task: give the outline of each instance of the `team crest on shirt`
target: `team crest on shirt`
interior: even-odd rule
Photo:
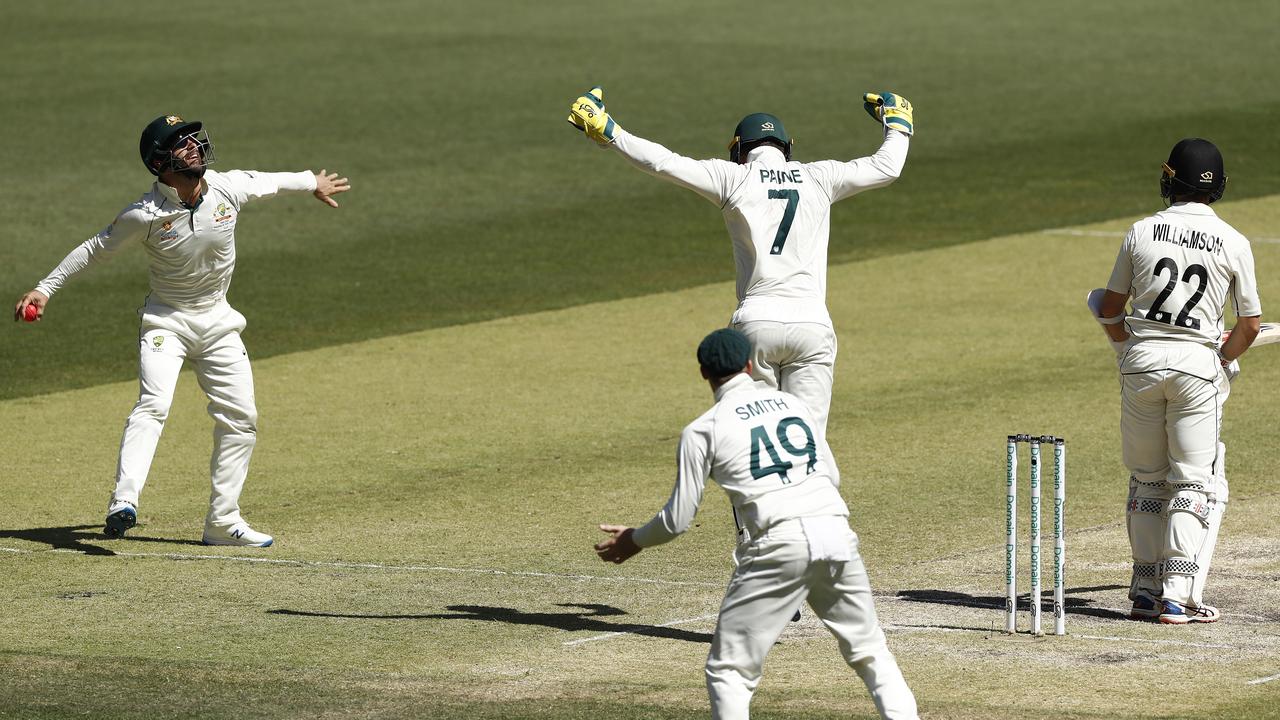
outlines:
[[[224,222],[232,219],[233,216],[230,209],[226,203],[220,203],[215,210],[214,222],[219,223]]]
[[[163,351],[162,347],[164,343],[165,337],[162,335],[156,335],[151,338],[152,349],[151,347],[152,352],[161,352]]]
[[[178,238],[179,232],[173,228],[173,223],[170,221],[165,221],[161,227],[161,231],[158,238],[161,242],[169,242],[174,241]]]

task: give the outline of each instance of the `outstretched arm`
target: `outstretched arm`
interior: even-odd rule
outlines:
[[[816,173],[826,185],[833,203],[863,191],[888,185],[900,176],[907,157],[913,126],[913,107],[906,99],[891,92],[864,94],[864,109],[884,127],[884,137],[881,147],[872,155],[845,162],[829,161],[812,165],[824,172]]]
[[[597,86],[578,98],[571,106],[569,122],[602,147],[611,147],[623,155],[632,165],[645,172],[694,191],[720,207],[727,198],[728,174],[722,166],[731,167],[726,161],[700,161],[679,155],[660,145],[627,132],[607,113],[603,98],[603,89]]]
[[[145,234],[145,223],[133,212],[126,210],[119,215],[113,223],[72,250],[45,278],[38,282],[35,288],[21,296],[15,307],[15,320],[24,319],[28,306],[36,308],[34,320],[42,319],[49,299],[74,275],[84,270],[92,264],[106,260],[124,244]]]
[[[233,170],[223,174],[232,183],[237,197],[237,201],[241,204],[251,199],[269,197],[282,192],[309,192],[322,202],[336,208],[339,204],[331,197],[351,189],[348,179],[322,169],[318,174],[310,171],[294,172],[268,172]]]
[[[719,206],[724,204],[728,192],[727,173],[717,166],[722,163],[728,165],[727,161],[698,161],[678,154],[660,145],[619,129],[613,147],[633,165],[642,171],[691,190]]]
[[[621,563],[638,553],[643,549],[671,541],[689,528],[699,508],[710,471],[710,435],[706,427],[700,430],[692,424],[682,433],[678,454],[677,478],[670,498],[664,508],[642,527],[636,528],[620,525],[601,524],[598,528],[610,536],[594,546],[599,558],[607,562]]]

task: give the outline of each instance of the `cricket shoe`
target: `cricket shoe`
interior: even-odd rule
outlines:
[[[264,533],[255,531],[246,523],[242,521],[226,527],[206,526],[202,540],[202,544],[210,546],[234,546],[267,547],[273,545],[273,537]]]
[[[1133,600],[1133,604],[1129,616],[1130,618],[1136,620],[1154,620],[1160,617],[1163,610],[1163,605],[1161,600],[1145,592],[1139,591],[1138,596]]]
[[[1163,603],[1163,612],[1158,616],[1161,623],[1178,625],[1192,623],[1212,623],[1220,620],[1220,614],[1217,608],[1209,605],[1201,605],[1197,607],[1192,607],[1167,599]]]
[[[110,538],[119,538],[124,536],[125,532],[136,525],[136,506],[126,501],[113,500],[109,506],[105,521],[104,534]]]

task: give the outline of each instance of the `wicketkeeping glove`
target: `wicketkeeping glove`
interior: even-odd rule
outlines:
[[[874,119],[880,122],[887,128],[896,129],[908,135],[913,135],[913,109],[911,104],[907,99],[890,92],[866,93],[864,97],[864,108]]]
[[[571,106],[568,122],[585,133],[588,137],[602,146],[612,143],[619,127],[606,111],[603,99],[603,88],[596,86],[575,100]]]

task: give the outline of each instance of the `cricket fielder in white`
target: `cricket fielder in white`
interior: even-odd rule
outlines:
[[[240,335],[246,319],[226,302],[236,256],[234,231],[245,202],[283,192],[308,192],[332,207],[338,206],[331,196],[349,190],[348,180],[326,172],[266,173],[234,170],[222,173],[206,169],[214,160],[213,147],[201,124],[170,115],[157,118],[144,129],[139,150],[146,168],[159,179],[145,195],[119,213],[114,222],[71,252],[52,272],[17,302],[15,320],[22,317],[28,306],[34,306],[42,319],[49,298],[71,277],[133,243],[142,243],[150,258],[150,293],[140,311],[140,398],[125,424],[114,491],[107,510],[105,534],[119,538],[136,523],[137,507],[169,409],[182,363],[191,360],[199,383],[209,399],[208,411],[214,421],[210,504],[202,540],[207,545],[271,546],[274,538],[251,528],[240,515],[239,499],[256,439],[257,415],[250,362]]]
[[[594,547],[606,562],[622,563],[645,548],[671,541],[689,528],[700,505],[708,476],[729,493],[737,517],[746,527],[748,540],[737,548],[737,564],[724,598],[706,666],[706,678],[713,719],[748,719],[750,700],[761,679],[764,657],[805,600],[837,639],[842,656],[865,683],[882,718],[917,718],[916,702],[888,648],[876,614],[867,574],[858,551],[858,538],[848,525],[848,508],[838,490],[839,474],[823,433],[807,406],[792,394],[775,390],[750,378],[752,346],[745,334],[727,327],[707,335],[696,351],[702,374],[715,394],[716,405],[683,429],[679,443],[675,487],[665,507],[643,527],[600,525],[609,537]]]
[[[574,101],[568,121],[601,146],[611,147],[642,171],[690,189],[720,208],[734,248],[738,305],[730,323],[749,337],[753,345],[753,377],[801,398],[811,408],[816,427],[825,430],[830,406],[837,341],[826,303],[826,279],[831,204],[863,191],[888,185],[902,173],[913,128],[911,103],[893,93],[865,94],[864,107],[883,126],[884,142],[874,155],[849,161],[796,162],[791,160],[792,141],[778,118],[764,113],[750,114],[739,123],[729,147],[730,160],[693,160],[623,130],[606,112],[601,88],[596,87]]]
[[[1133,561],[1130,594],[1133,617],[1170,624],[1207,623],[1220,619],[1218,609],[1203,602],[1203,593],[1228,495],[1224,445],[1220,438],[1222,409],[1231,389],[1228,368],[1249,347],[1259,332],[1261,309],[1249,240],[1217,216],[1209,205],[1222,197],[1226,183],[1221,153],[1210,141],[1191,137],[1176,144],[1163,168],[1160,191],[1172,206],[1133,225],[1123,241],[1109,281],[1094,312],[1120,352],[1121,426],[1124,462],[1131,474],[1126,516]],[[1224,306],[1229,298],[1238,321],[1231,332],[1224,334]],[[1132,311],[1125,315],[1126,301],[1131,299]]]

